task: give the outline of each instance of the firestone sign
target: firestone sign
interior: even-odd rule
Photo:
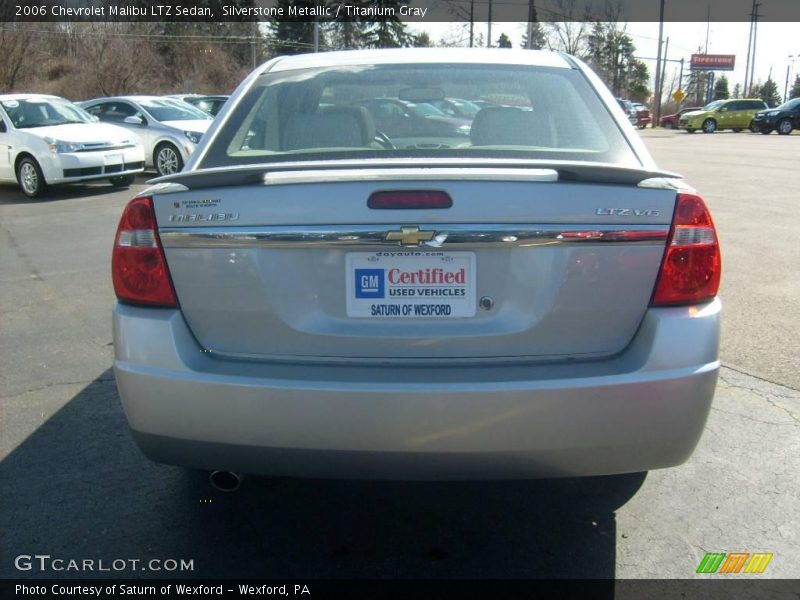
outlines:
[[[690,64],[690,70],[712,70],[733,71],[735,63],[735,55],[703,54],[692,54]]]

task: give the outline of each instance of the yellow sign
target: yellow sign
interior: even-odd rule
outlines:
[[[678,90],[674,92],[672,96],[675,101],[677,102],[681,102],[685,97],[685,93],[680,89],[678,89]]]

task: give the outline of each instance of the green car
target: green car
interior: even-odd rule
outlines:
[[[736,132],[749,128],[752,130],[752,120],[756,113],[767,108],[766,102],[759,99],[730,99],[728,100],[717,100],[710,103],[701,110],[685,113],[680,117],[679,128],[691,133],[701,129],[704,133],[713,133],[718,130],[731,129]]]

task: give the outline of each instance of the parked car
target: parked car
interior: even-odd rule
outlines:
[[[675,175],[659,169],[599,78],[581,61],[557,52],[439,48],[318,53],[277,58],[259,67],[238,87],[228,116],[204,138],[182,172],[162,178],[125,207],[113,248],[115,376],[127,419],[140,449],[153,460],[215,471],[212,480],[230,490],[243,472],[280,476],[405,479],[499,479],[637,472],[680,464],[690,456],[704,429],[718,375],[720,251],[712,219],[702,198]],[[487,106],[475,115],[468,137],[455,138],[430,119],[410,138],[391,137],[363,106],[368,98],[429,97],[432,86],[447,96],[525,95],[529,107]]]
[[[632,125],[636,126],[638,121],[637,111],[634,107],[632,102],[626,99],[616,98],[617,102],[623,110],[626,115],[628,120]]]
[[[480,110],[481,106],[472,101],[456,98],[445,98],[429,102],[447,116],[455,117],[461,119],[472,120]]]
[[[636,121],[635,125],[640,129],[644,129],[645,128],[652,123],[652,119],[651,114],[649,110],[644,104],[638,103],[633,103],[633,107],[636,115]]]
[[[705,133],[713,133],[718,130],[731,129],[736,132],[753,127],[752,123],[754,115],[767,107],[766,103],[759,99],[731,99],[729,100],[717,100],[708,104],[701,111],[688,112],[682,115],[679,120],[679,127],[691,134],[700,129]]]
[[[172,174],[180,171],[213,121],[210,115],[194,107],[180,101],[156,96],[121,96],[95,99],[79,103],[87,112],[102,121],[120,126],[137,135],[144,143],[146,167],[155,168],[160,175]]]
[[[204,95],[193,94],[189,95],[171,95],[166,97],[179,99],[209,114],[213,117],[217,115],[229,97],[226,95]]]
[[[27,94],[0,94],[0,181],[17,182],[25,195],[34,198],[42,196],[50,185],[102,179],[108,179],[112,185],[124,187],[133,182],[135,175],[144,170],[144,151],[137,137],[124,129],[97,122],[82,109],[63,98],[49,95]]]
[[[773,109],[769,109],[756,113],[753,119],[753,128],[758,131],[764,134],[768,134],[773,130],[782,135],[787,135],[791,133],[793,129],[800,129],[800,98],[794,98]]]
[[[667,129],[677,129],[679,124],[680,117],[686,113],[690,112],[701,111],[703,107],[687,107],[680,109],[677,113],[663,116],[660,119],[660,126]]]
[[[428,135],[434,128],[440,136],[465,138],[469,135],[471,120],[449,116],[433,104],[438,99],[430,98],[426,101],[413,102],[397,98],[388,98],[383,97],[362,100],[360,104],[368,111],[380,131],[393,138],[403,138]]]

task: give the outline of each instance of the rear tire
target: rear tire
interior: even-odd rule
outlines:
[[[742,131],[743,130],[739,128],[735,128],[732,130],[734,133],[738,133]]]
[[[713,119],[706,119],[703,123],[702,128],[703,132],[709,134],[717,132],[717,122]]]
[[[777,124],[776,129],[779,135],[789,135],[793,129],[793,125],[790,119],[785,118],[780,120]]]
[[[47,184],[40,167],[35,159],[31,157],[26,157],[22,159],[17,167],[17,180],[21,190],[28,198],[39,198],[47,191]]]
[[[130,174],[128,175],[124,175],[116,176],[109,178],[109,182],[115,187],[128,187],[135,182],[135,175]]]
[[[769,135],[771,133],[771,129],[764,127],[759,130],[759,132],[765,135]]]
[[[675,129],[675,124],[671,121],[666,121],[663,126],[666,129]]]
[[[752,119],[748,127],[749,130],[754,133],[757,133],[758,131],[757,127],[756,127],[754,121],[753,123]]]
[[[686,129],[687,133],[691,134],[695,133],[695,130],[693,129],[687,129],[689,128]]]

